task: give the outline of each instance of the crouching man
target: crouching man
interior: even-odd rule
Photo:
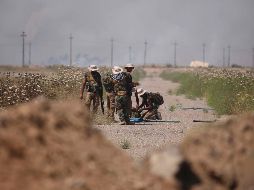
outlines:
[[[140,87],[137,91],[138,96],[142,98],[142,102],[140,106],[138,106],[137,110],[140,114],[141,112],[141,118],[146,119],[152,119],[161,120],[162,118],[160,113],[158,110],[159,106],[163,104],[164,102],[163,97],[158,93],[147,92],[147,91],[141,88]]]

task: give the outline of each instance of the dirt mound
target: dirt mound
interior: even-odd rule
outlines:
[[[180,165],[180,168],[176,176],[182,185],[182,189],[193,189],[197,190],[202,189],[207,189],[220,190],[225,189],[232,190],[237,189],[241,190],[254,189],[254,118],[254,114],[250,114],[239,118],[234,118],[224,123],[218,124],[215,126],[209,126],[200,130],[196,130],[185,139],[181,147],[181,151],[183,155],[183,161]]]
[[[90,119],[84,108],[77,103],[52,103],[45,100],[38,100],[32,103],[11,109],[0,114],[0,189],[9,190],[49,190],[62,189],[74,190],[81,189],[85,190],[108,189],[130,190],[135,189],[169,189],[169,184],[163,183],[152,175],[145,173],[134,166],[131,160],[121,151],[114,147],[102,137],[100,133],[94,129],[90,127]]]

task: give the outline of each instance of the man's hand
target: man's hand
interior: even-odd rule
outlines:
[[[83,99],[83,95],[80,95],[80,99],[82,100]]]

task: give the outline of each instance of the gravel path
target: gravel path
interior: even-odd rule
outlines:
[[[188,128],[196,127],[199,124],[191,122],[195,119],[202,120],[214,120],[215,118],[213,111],[201,110],[182,110],[181,107],[201,107],[208,108],[206,102],[202,100],[192,100],[188,99],[183,96],[169,95],[169,91],[173,92],[178,88],[179,84],[168,81],[163,80],[158,76],[162,69],[146,68],[147,77],[141,81],[141,87],[148,91],[155,92],[159,92],[163,95],[165,103],[158,109],[162,113],[163,120],[180,120],[180,123],[148,123],[140,125],[126,126],[116,125],[104,125],[94,126],[97,128],[114,144],[119,147],[121,147],[121,145],[124,141],[129,143],[129,149],[124,150],[133,158],[138,161],[145,158],[145,156],[151,152],[159,149],[168,144],[179,144],[185,135]],[[172,105],[177,108],[173,111],[170,111],[170,108]]]

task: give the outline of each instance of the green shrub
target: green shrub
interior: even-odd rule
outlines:
[[[146,72],[141,68],[139,67],[140,68],[135,68],[133,71],[132,75],[133,79],[133,81],[138,82],[139,81],[146,76]]]
[[[131,146],[129,141],[125,139],[121,142],[121,148],[124,149],[130,149],[130,145]]]
[[[215,70],[208,70],[204,71],[200,71],[196,73],[190,72],[181,73],[179,72],[163,72],[160,76],[164,79],[171,80],[174,82],[178,82],[181,84],[178,90],[177,89],[177,94],[185,94],[189,98],[199,98],[203,97],[207,99],[208,105],[214,108],[218,114],[234,114],[246,112],[254,110],[254,77],[252,73],[242,73],[233,71]]]

